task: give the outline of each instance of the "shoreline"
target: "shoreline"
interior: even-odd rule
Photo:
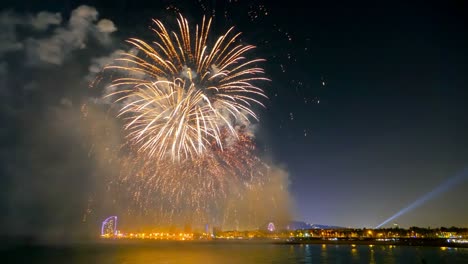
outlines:
[[[316,239],[297,239],[286,241],[276,241],[277,244],[297,245],[306,244],[314,244],[337,245],[365,245],[374,246],[378,245],[391,246],[411,246],[434,247],[459,248],[468,248],[468,244],[460,243],[450,243],[445,239],[440,239],[408,238],[401,238],[397,240],[383,241],[376,240],[372,239],[354,240],[349,239],[331,240],[318,238]]]
[[[451,243],[444,239],[407,238],[403,238],[385,241],[373,239],[336,239],[336,240],[317,238],[297,239],[278,239],[264,238],[242,239],[233,239],[215,238],[206,240],[188,240],[184,241],[172,240],[129,239],[106,239],[88,240],[66,241],[46,241],[14,239],[5,240],[0,238],[0,246],[4,248],[47,246],[58,247],[89,246],[94,246],[98,245],[105,246],[109,246],[118,245],[123,246],[175,244],[175,245],[204,244],[210,245],[217,244],[260,244],[283,245],[348,245],[353,247],[358,246],[406,246],[452,248],[468,248],[468,243]]]

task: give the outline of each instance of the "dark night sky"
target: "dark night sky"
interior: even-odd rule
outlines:
[[[467,22],[467,5],[462,1],[440,1],[436,4],[428,1],[410,4],[393,1],[368,3],[352,1],[279,1],[275,4],[261,1],[233,1],[227,4],[216,1],[124,1],[23,1],[2,1],[2,9],[12,9],[18,12],[36,13],[44,10],[63,13],[65,18],[77,6],[85,4],[95,7],[99,13],[99,18],[110,18],[119,29],[114,34],[116,44],[133,35],[144,39],[151,17],[164,19],[172,12],[163,8],[171,5],[177,7],[190,19],[196,20],[214,8],[217,12],[216,24],[220,31],[231,24],[244,33],[243,41],[257,45],[256,55],[266,58],[265,69],[272,82],[266,86],[270,101],[262,112],[258,138],[259,144],[276,163],[286,168],[290,175],[290,190],[295,199],[299,219],[314,223],[344,226],[373,227],[468,167],[468,106],[464,103],[468,97],[468,35],[464,26]],[[403,226],[468,226],[468,212],[466,208],[468,177],[428,202],[395,220]],[[13,132],[2,134],[2,140],[11,141]],[[10,176],[6,173],[2,173],[5,182]],[[227,19],[221,14],[228,13]]]

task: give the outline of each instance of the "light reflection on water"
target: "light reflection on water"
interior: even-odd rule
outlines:
[[[220,263],[224,264],[235,263],[366,263],[468,263],[468,249],[460,249],[429,247],[382,246],[350,245],[291,245],[256,242],[166,242],[139,243],[105,243],[90,245],[79,245],[64,247],[21,247],[11,248],[7,251],[0,250],[2,258],[7,260],[6,263],[95,263],[138,264],[161,263],[173,264],[184,263]]]

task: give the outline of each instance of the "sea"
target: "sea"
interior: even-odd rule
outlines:
[[[115,242],[57,245],[18,245],[0,248],[0,263],[85,263],[114,264],[189,263],[225,264],[232,263],[276,263],[280,264],[299,263],[425,263],[468,263],[468,248],[430,247],[406,246],[368,245],[285,244],[266,242],[227,241],[223,242],[161,242]]]

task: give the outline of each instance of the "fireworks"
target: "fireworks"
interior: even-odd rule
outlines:
[[[267,79],[263,77],[263,70],[255,65],[264,60],[260,59],[247,60],[244,56],[255,46],[236,44],[241,33],[234,34],[232,27],[211,44],[210,34],[211,20],[205,20],[191,32],[187,21],[181,14],[178,20],[178,32],[169,32],[161,21],[153,20],[156,26],[153,30],[157,38],[153,46],[141,40],[133,38],[127,41],[138,51],[125,53],[114,64],[106,68],[126,72],[128,76],[115,79],[110,87],[116,90],[106,96],[116,97],[116,102],[122,103],[119,115],[124,118],[129,140],[137,147],[138,151],[161,160],[169,157],[174,161],[197,158],[211,149],[213,144],[223,150],[222,134],[226,131],[232,136],[238,137],[235,127],[236,123],[250,123],[250,118],[258,119],[251,107],[255,104],[262,105],[258,98],[266,97],[262,89],[253,84]]]
[[[133,202],[131,209],[136,213],[141,212],[156,219],[162,223],[192,222],[196,221],[200,224],[212,222],[214,218],[221,219],[224,215],[227,203],[225,198],[241,197],[246,190],[261,183],[264,179],[262,173],[266,173],[267,167],[253,154],[255,146],[251,138],[239,128],[238,132],[238,139],[227,148],[222,151],[218,148],[213,149],[198,159],[180,161],[176,165],[169,160],[154,161],[150,159],[132,158],[126,159],[121,174],[121,180],[126,191],[130,195]],[[221,141],[225,143],[227,132],[221,134]]]
[[[233,222],[241,208],[237,206],[247,193],[256,195],[254,200],[258,202],[261,188],[267,181],[269,168],[255,154],[255,145],[249,129],[250,121],[257,119],[253,105],[262,105],[261,100],[266,97],[263,90],[255,85],[260,81],[265,81],[263,69],[256,66],[262,59],[247,59],[246,55],[255,46],[238,44],[240,33],[234,33],[233,27],[215,40],[210,34],[211,20],[205,20],[192,31],[186,19],[179,15],[177,32],[168,31],[160,21],[154,19],[156,40],[151,45],[139,39],[127,40],[134,47],[105,69],[112,72],[113,80],[106,97],[112,98],[119,112],[118,116],[124,120],[124,129],[127,140],[122,149],[124,153],[119,159],[119,177],[113,180],[111,185],[127,201],[132,201],[127,211],[133,214],[143,214],[162,224],[186,223],[190,222],[200,224]],[[249,210],[249,223],[259,224],[256,214]]]

